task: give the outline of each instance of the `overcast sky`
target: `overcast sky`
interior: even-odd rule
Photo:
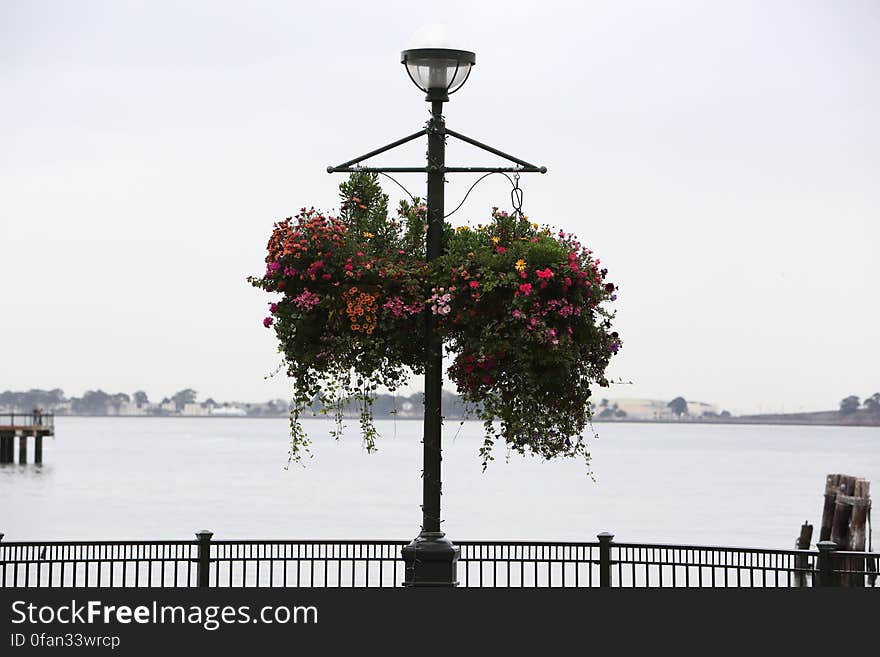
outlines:
[[[191,386],[204,398],[258,400],[288,395],[285,378],[264,379],[279,363],[274,334],[261,326],[268,298],[244,279],[262,272],[265,245],[273,222],[308,204],[334,210],[341,176],[325,174],[326,168],[421,128],[428,107],[399,64],[399,52],[425,23],[445,22],[453,46],[476,51],[478,62],[468,82],[445,109],[449,127],[550,168],[547,175],[524,175],[525,210],[533,219],[574,231],[595,251],[620,287],[617,326],[626,344],[609,373],[633,384],[617,386],[604,396],[668,398],[679,395],[742,412],[832,408],[843,396],[880,391],[880,216],[880,3],[875,1],[637,2],[444,2],[437,6],[411,2],[0,2],[0,389],[62,387],[70,396],[98,386],[111,392],[144,389],[154,398]],[[509,207],[509,184],[498,175],[482,182],[453,223],[484,221],[493,205]],[[495,164],[494,157],[451,142],[448,164]],[[424,144],[417,142],[378,162],[418,166]],[[453,208],[475,176],[456,175],[447,188],[447,206]],[[424,180],[412,175],[400,177],[415,194],[424,192]]]

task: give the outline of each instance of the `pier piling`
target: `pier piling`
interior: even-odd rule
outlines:
[[[54,415],[35,411],[31,414],[11,413],[0,413],[0,464],[12,464],[16,462],[14,442],[17,436],[19,440],[18,457],[17,462],[22,465],[27,465],[29,437],[34,436],[34,464],[41,464],[43,460],[43,438],[47,436],[54,436]]]
[[[13,459],[13,446],[14,432],[4,431],[0,433],[0,464],[12,463]]]

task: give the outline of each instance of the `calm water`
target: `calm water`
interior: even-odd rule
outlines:
[[[329,423],[314,420],[307,425],[315,440],[315,459],[286,471],[287,427],[285,419],[57,418],[57,438],[46,440],[43,466],[0,466],[0,530],[8,539],[189,538],[196,529],[212,529],[218,538],[412,538],[420,529],[421,422],[397,421],[378,422],[383,437],[378,454],[368,455],[361,448],[355,423],[338,444],[327,437]],[[599,531],[610,530],[621,540],[792,547],[801,523],[807,519],[818,526],[826,473],[841,472],[863,476],[880,486],[880,428],[615,424],[596,425],[601,438],[593,443],[595,482],[586,477],[579,462],[550,463],[514,456],[505,464],[503,452],[483,475],[479,462],[480,424],[468,422],[453,441],[458,424],[448,425],[444,463],[444,528],[453,539],[593,539]]]

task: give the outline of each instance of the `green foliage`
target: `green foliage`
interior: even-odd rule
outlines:
[[[687,403],[684,398],[679,396],[670,401],[667,405],[668,408],[670,408],[671,412],[678,417],[689,414]]]
[[[570,235],[531,223],[528,219],[495,210],[489,224],[458,228],[449,240],[446,254],[437,261],[435,279],[446,283],[434,289],[435,307],[447,319],[442,325],[449,352],[455,357],[449,373],[458,390],[484,424],[485,439],[481,452],[484,468],[491,458],[495,443],[502,440],[509,449],[521,453],[529,452],[544,458],[582,456],[588,464],[590,457],[583,434],[591,418],[591,384],[608,385],[604,372],[611,357],[622,345],[617,333],[609,331],[613,315],[601,304],[615,298],[616,286],[605,281],[606,272],[587,250]]]
[[[339,187],[342,198],[340,217],[329,217],[311,208],[276,224],[268,245],[267,268],[264,277],[249,279],[253,285],[282,296],[270,305],[270,313],[263,325],[274,327],[288,375],[295,381],[291,417],[291,460],[297,461],[310,445],[299,420],[315,399],[322,414],[336,418],[335,436],[342,431],[342,408],[352,400],[359,408],[363,440],[368,451],[375,449],[376,432],[373,423],[371,407],[379,385],[393,391],[404,384],[410,372],[423,371],[423,341],[413,338],[423,327],[425,265],[411,233],[425,223],[421,205],[403,208],[400,220],[387,217],[387,196],[381,191],[376,174],[356,173]]]
[[[841,400],[840,405],[840,414],[851,414],[858,411],[860,404],[859,397],[852,395]]]
[[[339,187],[342,200],[339,217],[330,217],[311,209],[277,223],[269,242],[265,276],[250,279],[253,285],[279,295],[263,325],[274,327],[294,390],[291,418],[291,460],[298,460],[310,445],[299,419],[314,400],[322,413],[335,417],[339,434],[344,407],[353,401],[359,408],[361,431],[368,451],[376,447],[371,407],[379,385],[395,391],[411,372],[423,372],[425,312],[437,315],[436,326],[454,360],[449,372],[469,410],[483,420],[486,436],[481,452],[484,467],[492,457],[493,444],[499,440],[515,451],[544,457],[581,456],[590,463],[583,432],[591,418],[591,385],[608,386],[604,371],[621,344],[618,333],[610,331],[612,314],[603,304],[616,298],[616,285],[605,281],[607,272],[574,237],[495,210],[488,224],[472,228],[444,226],[445,254],[430,263],[425,262],[426,209],[419,199],[400,203],[396,218],[387,217],[388,199],[379,186],[376,174],[357,172]]]

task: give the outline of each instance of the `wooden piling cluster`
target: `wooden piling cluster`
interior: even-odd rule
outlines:
[[[840,551],[866,552],[866,528],[870,514],[870,483],[863,478],[841,474],[828,474],[826,480],[823,510],[819,541],[833,541]],[[851,557],[840,560],[836,570],[859,571],[839,575],[839,585],[861,587],[865,585],[865,578],[861,573],[868,572],[873,586],[876,568],[876,559],[871,557]]]

